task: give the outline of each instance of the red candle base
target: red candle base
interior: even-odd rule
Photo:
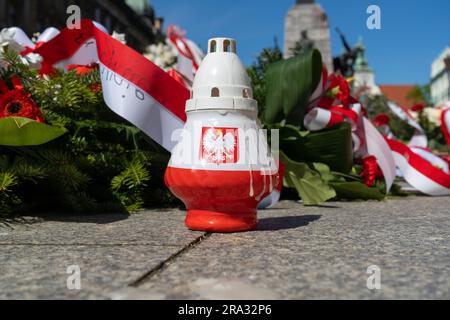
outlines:
[[[166,184],[175,196],[183,201],[187,209],[186,226],[192,230],[209,232],[226,233],[254,230],[257,225],[257,213],[256,208],[260,200],[270,194],[274,185],[278,183],[276,175],[263,175],[258,171],[231,171],[197,170],[168,167],[165,176]]]
[[[210,211],[200,210],[188,210],[185,224],[190,230],[220,233],[226,233],[250,231],[256,229],[257,225],[257,216],[256,211],[245,213],[227,213]]]

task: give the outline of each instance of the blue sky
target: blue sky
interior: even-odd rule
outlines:
[[[331,30],[333,54],[340,54],[342,47],[335,29],[337,26],[345,33],[350,43],[356,43],[359,36],[363,36],[369,62],[376,72],[376,79],[379,84],[407,84],[411,83],[424,84],[429,80],[430,64],[450,42],[450,1],[444,0],[322,0],[318,1],[328,13]],[[190,38],[205,48],[208,39],[217,36],[226,36],[235,38],[238,42],[239,55],[246,65],[252,64],[261,49],[273,45],[273,39],[277,36],[280,47],[283,48],[284,30],[284,18],[289,8],[294,4],[294,0],[151,0],[157,15],[165,18],[165,27],[173,23],[177,24],[187,31]],[[366,10],[371,3],[381,6],[382,16],[382,30],[368,30],[366,26],[367,15]]]

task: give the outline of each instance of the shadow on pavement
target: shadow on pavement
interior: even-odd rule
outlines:
[[[266,218],[260,219],[257,230],[255,231],[276,231],[281,230],[294,229],[306,226],[311,223],[320,219],[322,217],[319,215],[306,215],[304,216],[296,216],[282,217]]]
[[[85,214],[87,215],[79,214],[60,214],[52,213],[50,214],[43,214],[37,215],[38,222],[51,221],[56,222],[79,223],[84,223],[99,224],[99,225],[112,223],[128,219],[130,214]]]
[[[341,206],[331,205],[310,205],[307,207],[318,208],[334,209],[341,209]]]

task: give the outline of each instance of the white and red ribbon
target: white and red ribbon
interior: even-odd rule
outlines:
[[[401,142],[391,139],[387,139],[388,142],[394,156],[397,166],[401,172],[404,179],[413,187],[424,194],[432,196],[445,196],[450,195],[450,175],[440,168],[435,166],[423,157]]]
[[[369,119],[362,117],[363,129],[361,129],[364,133],[365,142],[363,154],[361,155],[366,156],[371,155],[375,156],[378,164],[383,174],[387,188],[387,192],[389,192],[394,182],[396,175],[396,165],[395,160],[390,150],[389,146],[386,142],[384,138],[379,132]]]
[[[314,108],[309,112],[307,113],[304,119],[304,124],[307,129],[311,131],[316,131],[332,127],[333,126],[344,121],[346,119],[343,115],[333,111],[321,108]]]
[[[417,147],[411,147],[412,151],[420,156],[431,164],[435,167],[442,170],[446,173],[448,174],[449,172],[449,164],[447,161],[436,155],[431,150],[427,148]]]
[[[175,47],[178,53],[177,64],[176,68],[179,73],[188,80],[188,88],[194,80],[195,75],[204,57],[204,53],[194,42],[190,40],[185,37],[185,32],[175,25],[170,25],[167,31],[167,35],[170,41]]]
[[[403,120],[409,125],[415,129],[414,134],[410,141],[408,145],[411,146],[427,147],[428,143],[427,137],[423,129],[406,108],[404,108],[389,100],[388,106],[393,113]]]
[[[35,44],[33,42],[21,28],[16,27],[12,27],[7,29],[13,34],[13,38],[15,42],[21,46],[26,48],[27,47],[34,48]]]
[[[388,193],[391,188],[396,175],[395,166],[395,162],[390,151],[389,147],[383,137],[367,118],[363,116],[361,104],[352,104],[348,110],[338,106],[327,109],[315,107],[305,116],[304,124],[307,129],[311,131],[316,131],[328,128],[340,122],[345,121],[349,122],[352,126],[352,134],[355,153],[362,157],[372,155],[376,157],[377,163],[383,173]]]
[[[364,115],[363,106],[359,103],[355,103],[356,99],[349,96],[346,102],[348,107],[339,104],[343,102],[336,99],[327,107],[320,107],[318,102],[325,92],[329,91],[336,77],[332,75],[329,77],[326,68],[323,67],[321,80],[319,84],[310,100],[310,109],[304,119],[304,126],[311,131],[316,131],[331,127],[341,122],[346,121],[351,124],[352,130],[353,150],[356,156],[363,158],[369,156],[374,156],[378,165],[382,171],[386,184],[386,192],[389,192],[393,184],[396,175],[395,162],[389,147],[381,134]],[[335,84],[339,84],[338,80]]]
[[[450,106],[442,111],[441,118],[441,126],[443,134],[449,147],[450,147]]]
[[[182,129],[186,120],[185,103],[189,97],[189,93],[178,73],[173,74],[167,73],[135,51],[111,37],[100,29],[91,20],[83,20],[79,30],[73,30],[65,29],[53,39],[47,43],[36,48],[35,52],[42,56],[47,66],[60,66],[65,67],[70,64],[87,65],[97,61],[100,65],[101,78],[104,98],[107,105],[115,112],[139,128],[154,140],[170,152],[177,143],[172,138],[177,129]],[[282,178],[276,190],[263,201],[259,208],[272,206],[278,202],[282,186]]]
[[[33,52],[42,55],[46,67],[63,66],[70,64],[88,65],[99,62],[105,103],[115,112],[135,125],[170,152],[176,143],[172,138],[172,132],[182,128],[186,119],[185,102],[189,97],[189,92],[185,86],[141,55],[114,39],[89,20],[82,20],[81,29],[75,30],[64,29],[59,33],[52,29],[46,34],[47,38],[34,48]],[[362,115],[361,106],[353,105],[349,108],[334,107],[327,109],[315,107],[305,116],[305,126],[312,131],[323,129],[345,120],[352,124],[355,150],[363,155],[374,155],[382,171],[389,191],[395,177],[395,163],[400,170],[408,183],[425,194],[434,195],[450,195],[450,178],[447,167],[428,151],[420,148],[426,147],[427,140],[423,130],[407,111],[390,102],[390,109],[415,128],[415,134],[410,143],[414,148],[412,149],[393,139],[385,140],[372,124]],[[177,44],[181,55],[190,61],[190,70],[194,73],[198,64],[189,42],[178,37],[173,39]],[[442,115],[443,129],[447,133],[446,138],[450,140],[450,113],[446,109]],[[278,200],[279,193],[271,196],[278,199],[265,199],[272,204]],[[26,47],[27,41],[22,39],[20,44]],[[24,36],[18,31],[17,37]]]
[[[89,20],[82,20],[80,29],[64,29],[50,41],[39,47],[34,51],[42,56],[47,67],[64,66],[70,64],[87,65],[98,62],[100,66],[101,78],[104,98],[107,105],[116,113],[132,123],[170,152],[177,142],[172,140],[172,135],[175,130],[183,128],[186,119],[185,108],[185,103],[189,96],[189,91],[172,77],[140,54],[110,36]]]
[[[398,116],[405,121],[411,126],[415,128],[415,133],[408,146],[396,140],[389,127],[389,117],[385,115],[379,116],[375,119],[375,123],[384,131],[385,137],[394,156],[396,166],[398,170],[398,175],[404,178],[407,183],[420,192],[432,196],[437,196],[450,195],[450,184],[449,165],[447,161],[435,155],[432,151],[427,148],[427,139],[423,130],[417,122],[412,117],[409,112],[393,103],[389,103],[390,109]],[[442,129],[445,135],[446,126],[444,121],[450,120],[450,116],[447,120],[445,112],[442,112]]]

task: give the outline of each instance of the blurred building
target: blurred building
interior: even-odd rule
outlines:
[[[383,95],[387,97],[389,100],[394,102],[401,106],[409,109],[416,104],[412,99],[408,97],[409,95],[417,86],[413,84],[406,84],[404,85],[380,85],[380,89]]]
[[[65,27],[68,18],[67,7],[73,4],[78,5],[81,9],[82,18],[86,18],[94,20],[105,26],[110,32],[115,31],[126,34],[127,44],[138,51],[142,51],[146,46],[159,40],[162,36],[162,19],[156,18],[154,10],[147,0],[0,0],[0,28],[15,26],[22,28],[29,36],[36,32],[41,32],[46,28],[52,26],[59,28]]]
[[[307,45],[311,41],[312,45],[319,50],[322,54],[323,61],[329,70],[333,70],[330,33],[327,15],[320,5],[313,0],[297,0],[295,5],[289,10],[285,19],[285,33],[284,54],[286,59],[292,56],[292,50],[299,42],[303,42]]]
[[[368,62],[365,56],[365,47],[363,43],[362,38],[361,38],[356,46],[357,50],[357,55],[354,68],[354,79],[353,86],[355,93],[359,96],[366,95],[373,96],[381,94],[380,88],[376,85],[375,74],[374,70],[370,67]]]
[[[430,83],[431,97],[436,107],[444,104],[450,100],[450,46],[448,46],[432,64],[431,69],[431,81]]]

